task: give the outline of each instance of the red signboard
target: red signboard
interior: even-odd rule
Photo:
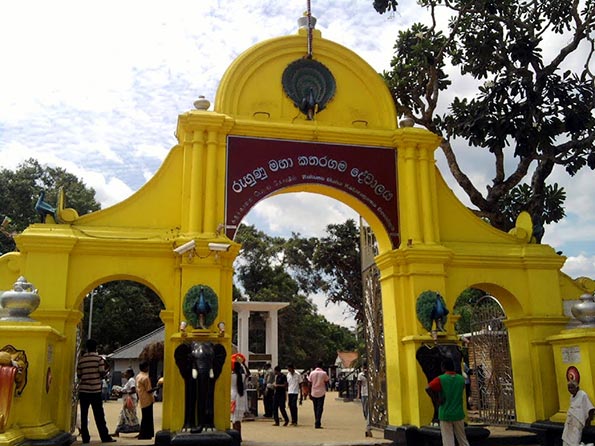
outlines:
[[[319,184],[335,188],[350,194],[371,209],[383,224],[395,248],[399,246],[399,233],[397,207],[396,150],[391,148],[368,147],[282,140],[259,139],[243,137],[229,136],[227,148],[226,217],[227,235],[232,239],[237,227],[243,218],[255,204],[275,192],[299,184]]]

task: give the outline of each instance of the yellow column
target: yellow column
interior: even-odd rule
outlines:
[[[436,235],[434,229],[434,221],[435,221],[431,197],[430,183],[431,183],[430,177],[429,164],[431,157],[431,149],[425,147],[419,148],[419,165],[420,179],[419,183],[420,187],[420,201],[423,218],[423,240],[425,244],[435,244],[436,240]]]
[[[191,186],[190,199],[188,205],[190,211],[188,219],[189,223],[188,230],[191,233],[197,233],[202,231],[201,223],[204,211],[202,204],[202,198],[204,195],[204,191],[201,165],[201,161],[204,147],[204,132],[200,130],[193,131],[192,156],[192,165],[190,182]]]
[[[213,129],[209,129],[207,135],[206,167],[205,172],[205,188],[206,194],[204,204],[204,212],[203,231],[209,233],[215,233],[217,225],[216,216],[217,176],[217,146],[218,132]]]
[[[399,294],[397,278],[399,272],[394,258],[395,251],[382,254],[375,259],[381,274],[380,282],[382,293],[383,325],[384,325],[386,369],[386,396],[388,420],[389,424],[397,426],[404,424],[402,409],[403,398],[402,387],[400,381],[401,359],[403,354],[400,339],[401,337],[398,332],[399,324],[397,320],[397,298]]]
[[[418,212],[419,194],[417,184],[415,143],[411,141],[406,141],[406,145],[398,151],[399,157],[403,157],[404,172],[400,171],[399,180],[399,190],[405,192],[400,194],[399,198],[403,204],[402,210],[404,211],[402,215],[407,220],[407,230],[403,234],[404,238],[410,240],[414,243],[421,243],[421,226]]]

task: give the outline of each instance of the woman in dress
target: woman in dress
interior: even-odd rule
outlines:
[[[136,386],[133,369],[129,368],[124,372],[124,376],[127,380],[120,392],[123,402],[123,406],[120,413],[118,425],[114,434],[113,435],[117,437],[121,433],[134,433],[140,431],[140,426],[137,414],[137,401]]]
[[[232,359],[231,397],[231,414],[232,428],[240,433],[240,442],[241,440],[241,422],[244,414],[248,409],[246,386],[246,380],[250,377],[250,373],[246,365],[244,356],[240,354],[236,354]]]

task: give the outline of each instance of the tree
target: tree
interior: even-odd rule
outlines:
[[[314,265],[324,273],[323,278],[325,282],[322,287],[323,291],[327,294],[327,301],[334,303],[346,303],[354,315],[357,322],[363,322],[365,318],[364,311],[359,229],[354,220],[350,219],[344,223],[327,225],[326,231],[328,235],[322,238],[316,249],[314,256]]]
[[[317,290],[317,274],[310,261],[318,244],[315,239],[303,239],[296,233],[288,240],[278,237],[271,237],[251,226],[241,225],[235,238],[242,246],[235,268],[235,276],[236,288],[253,301],[276,301],[287,302],[291,304],[279,313],[279,360],[282,365],[292,362],[298,367],[311,367],[319,358],[328,363],[334,363],[337,350],[347,350],[355,348],[356,343],[355,336],[346,328],[330,323],[322,316],[318,314],[315,304],[305,294]],[[264,320],[256,313],[251,318],[251,349],[255,351],[264,351]]]
[[[558,221],[563,215],[560,200],[548,201],[547,180],[555,166],[562,166],[571,176],[586,166],[595,170],[595,98],[594,75],[590,67],[595,49],[595,2],[591,0],[420,0],[419,4],[429,12],[429,25],[417,23],[399,34],[390,71],[383,74],[396,102],[398,112],[443,137],[441,146],[453,176],[468,196],[478,215],[486,219],[495,227],[506,230],[510,227],[510,217],[502,208],[513,198],[515,188],[526,182],[527,186],[517,207],[527,211],[541,224]],[[494,159],[494,177],[485,194],[479,191],[459,164],[452,145],[458,137],[471,147],[487,149]],[[439,102],[441,95],[451,84],[448,72],[449,67],[458,68],[460,75],[469,80],[466,85],[479,85],[473,98],[454,98],[448,106]],[[374,0],[374,7],[379,12],[396,11],[399,5],[397,0]],[[442,30],[436,18],[449,14],[450,19]],[[508,174],[504,169],[515,163],[515,167]],[[448,110],[442,115],[437,113],[438,108]],[[580,60],[581,67],[572,66]],[[586,51],[584,59],[579,58]]]
[[[466,288],[459,296],[456,301],[453,310],[453,314],[460,316],[455,325],[455,332],[458,334],[467,334],[473,332],[472,321],[472,315],[478,304],[481,300],[481,308],[493,310],[500,308],[498,303],[491,299],[481,299],[488,294],[481,289],[473,288]]]
[[[60,187],[64,188],[68,207],[76,209],[80,216],[100,209],[100,205],[95,198],[95,191],[73,175],[58,167],[41,166],[35,159],[29,159],[18,166],[15,171],[4,169],[0,170],[0,223],[5,216],[10,218],[11,222],[7,227],[5,232],[0,232],[0,254],[16,250],[15,241],[8,235],[13,232],[19,233],[32,223],[40,222],[39,217],[35,210],[35,205],[41,191],[45,191],[45,201],[51,204],[57,203],[57,197]]]
[[[164,307],[158,295],[151,289],[141,284],[131,281],[113,281],[102,284],[93,290],[93,310],[91,328],[91,335],[98,343],[99,351],[108,354],[121,347],[151,332],[163,325],[159,315],[160,311]],[[88,333],[90,308],[90,295],[84,302],[84,315],[82,327],[84,334]]]

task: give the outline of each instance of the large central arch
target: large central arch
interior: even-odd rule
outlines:
[[[21,274],[36,286],[42,299],[31,326],[0,323],[0,341],[48,353],[39,356],[39,370],[53,369],[54,383],[45,390],[43,372],[31,375],[32,385],[14,405],[8,422],[9,434],[0,434],[0,444],[13,444],[25,438],[46,439],[69,429],[71,410],[69,389],[72,383],[77,323],[81,320],[80,303],[88,291],[106,278],[130,277],[152,288],[162,298],[165,308],[160,314],[165,326],[163,429],[175,431],[182,426],[183,414],[178,401],[166,396],[184,385],[173,360],[175,347],[189,339],[220,343],[231,356],[231,337],[218,325],[232,326],[232,264],[241,247],[232,241],[235,226],[254,204],[270,194],[298,191],[316,192],[335,198],[357,211],[370,225],[380,246],[376,261],[380,274],[386,359],[388,422],[391,427],[421,426],[431,421],[432,407],[424,392],[427,381],[415,359],[418,348],[434,340],[416,318],[416,299],[425,290],[439,291],[450,309],[461,291],[476,283],[499,299],[506,310],[514,375],[517,421],[528,423],[553,416],[564,408],[566,397],[565,384],[556,379],[561,367],[548,340],[567,326],[562,300],[575,298],[589,288],[573,282],[559,271],[564,261],[550,246],[534,244],[521,227],[513,234],[502,233],[475,217],[457,200],[436,169],[434,155],[441,138],[425,130],[411,127],[398,128],[394,101],[380,76],[359,56],[313,31],[313,60],[324,67],[312,73],[310,63],[302,74],[330,86],[327,70],[334,81],[334,92],[311,106],[291,99],[283,78],[289,66],[307,56],[307,33],[302,29],[296,34],[262,42],[236,58],[221,81],[213,111],[195,110],[179,115],[176,133],[178,140],[154,177],[132,197],[110,208],[81,217],[58,207],[59,223],[49,219],[26,229],[17,239],[18,252],[0,256],[0,289],[9,289]],[[218,315],[208,327],[182,332],[185,295],[197,284],[211,288],[218,298]],[[230,369],[225,366],[216,386],[216,427],[229,428]],[[456,342],[452,323],[440,341]],[[592,394],[594,382],[587,380],[580,385]],[[228,251],[212,251],[212,243],[230,247]],[[331,159],[346,168],[329,168]],[[188,251],[173,249],[190,242]]]

